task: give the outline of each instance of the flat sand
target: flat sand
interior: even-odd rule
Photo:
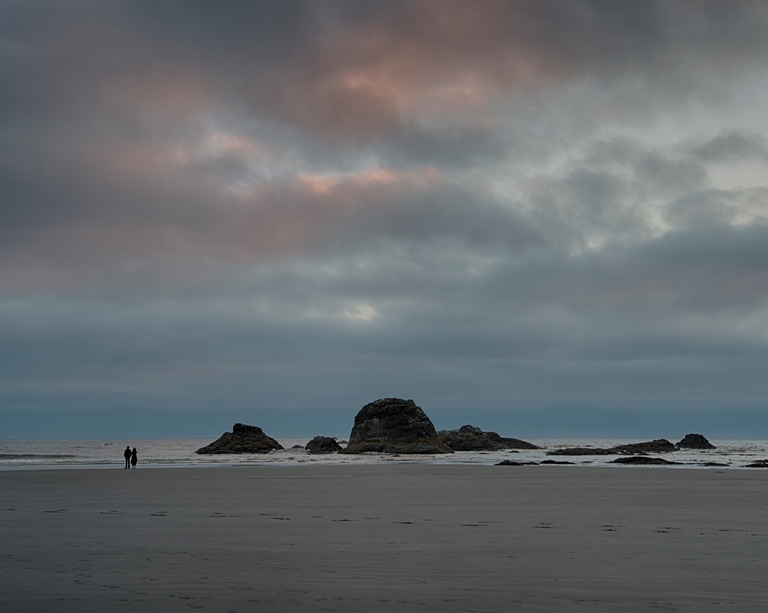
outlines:
[[[22,471],[0,473],[0,611],[14,612],[286,612],[406,612],[629,611],[768,611],[768,475],[765,471],[537,466],[525,467],[396,464],[390,465]]]

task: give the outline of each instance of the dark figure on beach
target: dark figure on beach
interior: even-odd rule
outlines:
[[[135,447],[134,447],[132,451],[130,456],[130,460],[131,464],[134,469],[136,468],[137,460],[137,451]]]
[[[132,453],[130,447],[131,446],[127,446],[124,452],[125,464],[125,469],[129,469],[129,462],[131,461]]]

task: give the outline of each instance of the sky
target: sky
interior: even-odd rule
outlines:
[[[439,429],[471,424],[509,436],[652,436],[678,440],[689,431],[719,437],[768,437],[768,114],[768,4],[760,0],[327,0],[303,1],[0,0],[0,438],[215,437],[238,421],[260,426],[273,436],[347,435],[359,408],[380,397],[413,398]]]

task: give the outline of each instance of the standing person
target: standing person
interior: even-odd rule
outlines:
[[[137,460],[137,449],[134,447],[132,451],[130,456],[130,460],[131,464],[134,469],[136,468]]]
[[[130,447],[131,446],[127,446],[124,452],[125,464],[125,469],[128,469],[130,460],[131,460],[132,454]]]

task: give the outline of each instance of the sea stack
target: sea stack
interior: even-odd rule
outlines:
[[[197,450],[196,454],[235,454],[258,453],[268,453],[274,450],[280,450],[284,448],[276,440],[266,435],[260,427],[236,423],[233,427],[233,431],[224,433],[220,438],[208,445]]]
[[[305,447],[306,451],[311,454],[327,454],[336,453],[342,450],[342,448],[334,438],[323,436],[317,436],[309,441]]]
[[[433,424],[421,408],[416,405],[413,400],[405,400],[397,398],[382,398],[364,406],[355,417],[354,424],[347,447],[341,452],[350,454],[371,452],[409,454],[430,454],[453,453],[453,450],[440,440]]]
[[[675,444],[678,449],[696,449],[700,450],[709,449],[715,449],[716,447],[709,442],[702,434],[687,434],[682,440]]]

